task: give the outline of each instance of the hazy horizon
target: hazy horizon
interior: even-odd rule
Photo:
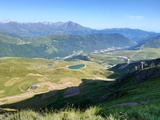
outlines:
[[[88,27],[94,29],[117,28],[122,28],[143,29],[141,30],[149,31],[160,32],[160,13],[159,15],[160,7],[159,8],[160,1],[158,0],[100,0],[102,1],[96,0],[45,0],[47,1],[41,0],[35,0],[37,1],[31,0],[1,0],[0,11],[0,21],[9,20],[11,20],[24,23],[25,22],[63,22],[72,21],[81,25],[85,27]]]

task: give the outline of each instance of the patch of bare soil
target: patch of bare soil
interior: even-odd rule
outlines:
[[[76,85],[78,85],[83,82],[77,78],[71,77],[67,77],[65,78],[60,78],[62,79],[58,82],[61,84],[71,83],[71,84],[75,86]]]
[[[51,79],[46,77],[47,76],[42,76],[44,77],[38,78],[36,79],[40,82],[44,82],[48,80],[52,80]]]
[[[62,89],[73,86],[73,84],[69,82],[62,84],[53,83],[48,81],[49,82],[44,82],[39,84],[42,85],[40,86],[47,85],[50,90],[58,90]]]
[[[80,91],[79,87],[71,87],[67,89],[64,93],[64,98],[65,98],[77,95],[81,92]]]
[[[50,69],[45,72],[52,73],[54,73],[58,70],[54,69]]]
[[[43,82],[47,79],[43,78],[38,78],[37,80],[40,82]]]
[[[4,90],[0,90],[0,94],[4,93],[6,91]]]
[[[25,76],[32,76],[39,77],[43,77],[43,75],[39,74],[30,73]]]
[[[13,83],[15,83],[21,78],[17,77],[15,78],[13,78],[8,81],[3,85],[6,86],[11,86],[15,84]]]

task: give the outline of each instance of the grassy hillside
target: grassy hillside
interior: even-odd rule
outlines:
[[[3,57],[9,56],[10,57],[32,57],[30,58],[36,57],[47,58],[62,57],[67,56],[71,54],[76,51],[92,52],[96,50],[98,50],[110,48],[114,46],[115,47],[119,47],[123,48],[127,46],[131,46],[135,44],[134,42],[120,34],[107,34],[103,35],[103,34],[83,35],[77,35],[61,34],[57,35],[53,34],[54,35],[45,36],[37,38],[32,39],[26,38],[21,39],[7,36],[3,35],[0,35],[0,39],[1,47],[0,56]]]
[[[123,70],[115,71],[114,75],[112,71],[105,70],[109,64],[113,64],[122,63],[124,62],[124,60],[120,60],[116,57],[121,56],[125,56],[131,59],[132,60],[142,60],[152,58],[152,59],[158,57],[160,52],[159,49],[146,49],[148,50],[123,51],[115,52],[107,54],[94,54],[86,55],[90,58],[91,62],[89,61],[80,61],[68,62],[66,61],[62,62],[39,59],[19,58],[1,58],[0,61],[0,68],[1,72],[0,76],[1,80],[1,93],[0,98],[5,97],[7,96],[19,94],[26,90],[29,86],[36,84],[42,84],[42,89],[39,89],[38,92],[43,92],[49,90],[56,85],[54,84],[48,85],[51,83],[49,82],[58,83],[63,83],[64,85],[65,78],[69,83],[70,81],[68,80],[75,80],[75,84],[74,82],[68,85],[66,85],[66,87],[70,87],[74,85],[78,85],[83,82],[81,81],[84,79],[106,79],[107,76],[111,78],[116,78],[128,71],[127,69],[122,71]],[[81,63],[86,65],[86,67],[80,69],[75,71],[70,70],[65,66],[69,65],[78,64],[82,64]],[[59,87],[64,89],[63,85]],[[9,91],[13,89],[13,92],[9,92]]]
[[[0,41],[4,43],[17,44],[26,44],[26,42],[21,39],[12,37],[6,35],[0,34]]]
[[[65,87],[78,86],[82,82],[81,80],[85,78],[96,79],[105,79],[107,75],[111,74],[111,72],[101,69],[100,70],[101,66],[95,63],[91,62],[80,61],[72,62],[67,62],[61,61],[61,62],[43,59],[37,58],[32,59],[28,58],[1,58],[0,61],[0,89],[1,95],[0,93],[0,98],[2,98],[15,95],[20,94],[20,96],[25,96],[21,98],[23,99],[40,93],[51,91],[49,90],[57,90],[67,88]],[[77,70],[72,70],[66,67],[66,66],[71,65],[75,65],[77,64],[85,64],[85,67],[82,68]],[[38,84],[40,85],[39,89],[35,90],[26,91],[29,86],[36,85],[34,84]],[[3,103],[10,102],[9,98],[5,100],[4,99],[0,102]],[[18,99],[14,98],[16,99],[12,101],[16,101]]]
[[[41,56],[47,57],[45,50],[45,46],[37,46],[29,44],[32,43],[27,39],[22,39],[8,36],[0,34],[0,57],[15,57],[13,56],[20,57],[43,57]],[[47,41],[46,42],[47,44]]]
[[[119,34],[100,34],[82,35],[76,35],[62,34],[56,35],[54,34],[52,35],[31,40],[31,45],[42,46],[42,45],[46,46],[46,53],[50,54],[54,54],[57,56],[66,56],[72,54],[74,50],[75,51],[92,52],[96,50],[106,49],[114,46],[115,47],[122,47],[131,46],[135,44],[134,42],[127,38]]]
[[[49,112],[47,111],[39,111],[27,110],[21,111],[17,113],[14,113],[7,117],[3,116],[5,118],[9,120],[12,119],[19,119],[19,120],[27,118],[30,120],[35,119],[76,119],[80,120],[81,119],[106,119],[111,120],[115,119],[115,120],[119,119],[148,120],[156,120],[160,119],[160,108],[159,110],[160,103],[159,101],[160,97],[159,90],[160,81],[159,83],[160,77],[160,67],[157,65],[160,63],[160,59],[155,60],[145,61],[148,63],[155,63],[155,65],[151,67],[151,66],[146,67],[142,70],[137,70],[129,73],[118,79],[114,82],[109,82],[102,80],[93,80],[89,79],[89,80],[84,79],[82,83],[78,86],[80,89],[80,94],[68,97],[65,97],[66,92],[69,88],[57,91],[57,93],[50,97],[46,99],[45,98],[47,94],[42,94],[35,96],[32,98],[27,100],[12,104],[5,105],[5,107],[18,108],[18,106],[25,107],[23,104],[27,105],[29,109],[30,108],[35,107],[35,103],[40,105],[46,101],[44,100],[52,101],[52,103],[47,106],[53,110]],[[128,65],[128,69],[132,69],[136,65],[141,63],[139,62]],[[34,106],[28,106],[31,105],[31,101],[41,100],[42,98],[44,102],[40,101],[34,102]],[[56,97],[59,101],[54,101]],[[124,70],[127,68],[123,68],[120,70]],[[39,117],[36,115],[40,113]],[[64,107],[67,106],[67,108]]]
[[[144,43],[144,44],[140,46],[141,49],[152,48],[160,48],[160,36],[155,36],[157,37],[153,37],[149,39],[148,40],[148,41]]]
[[[19,45],[15,44],[12,44],[0,42],[0,57],[24,57],[32,58],[39,57],[39,58],[43,56],[47,58],[49,57],[52,58],[50,57],[54,58],[52,57],[54,56],[48,55],[45,53],[45,49],[46,48],[42,47],[43,48],[35,46],[28,44]]]
[[[93,61],[99,63],[101,62],[105,64],[115,64],[122,63],[125,61],[121,59],[118,59],[118,56],[123,56],[128,58],[132,60],[133,61],[144,60],[151,59],[155,59],[160,57],[160,49],[148,48],[150,49],[134,50],[123,50],[110,52],[102,54],[88,54],[88,58],[89,56],[92,62]]]

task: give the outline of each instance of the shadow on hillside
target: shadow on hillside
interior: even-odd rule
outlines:
[[[33,109],[37,110],[44,109],[50,109],[57,110],[65,108],[78,108],[82,110],[83,110],[91,106],[97,105],[99,103],[105,101],[108,95],[109,91],[108,89],[110,84],[114,82],[112,82],[103,80],[96,80],[86,79],[82,79],[82,83],[78,86],[75,86],[67,88],[60,90],[56,90],[50,91],[46,93],[40,94],[38,94],[31,98],[25,100],[10,104],[1,105],[2,108],[24,109]]]

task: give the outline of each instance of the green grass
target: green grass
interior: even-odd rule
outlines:
[[[99,69],[101,66],[95,63],[91,62],[80,61],[70,62],[63,61],[59,62],[45,59],[37,58],[0,58],[0,90],[5,90],[5,92],[0,94],[0,98],[1,98],[22,93],[22,92],[19,88],[19,86],[22,90],[26,90],[29,86],[45,82],[59,83],[61,79],[70,78],[75,78],[79,80],[80,81],[72,81],[75,85],[82,82],[81,81],[82,79],[87,78],[92,79],[96,78],[100,78],[105,79],[107,75],[111,74],[111,72],[103,70],[104,69]],[[65,66],[70,65],[74,65],[76,64],[84,64],[87,66],[86,67],[76,70],[71,70]],[[41,92],[45,89],[47,90],[47,86],[41,86],[38,91]],[[48,64],[52,64],[52,66],[48,66]],[[40,82],[39,79],[43,79]],[[29,74],[34,74],[32,75]],[[38,76],[35,75],[40,75]],[[42,90],[40,89],[43,88]]]
[[[99,115],[96,115],[97,109],[98,108],[91,108],[89,109],[84,112],[80,112],[80,110],[68,109],[63,110],[59,111],[55,112],[57,111],[48,111],[36,112],[32,110],[29,110],[21,111],[17,113],[10,114],[8,117],[2,116],[3,119],[8,120],[27,120],[25,119],[30,120],[104,120],[104,118]]]
[[[149,49],[137,50],[125,50],[115,51],[110,53],[102,54],[91,54],[87,55],[92,59],[90,60],[98,63],[100,63],[100,61],[103,61],[103,64],[101,65],[116,64],[125,62],[122,60],[118,60],[117,57],[120,56],[125,56],[131,59],[132,60],[142,60],[151,59],[155,59],[160,57],[160,49],[148,48]]]
[[[0,34],[0,41],[4,43],[17,44],[26,44],[26,42],[25,41],[21,39],[8,36]]]
[[[9,115],[2,114],[1,117],[2,119],[9,120],[26,120],[24,119],[31,120],[126,120],[159,120],[160,118],[160,103],[158,102],[156,103],[152,103],[145,105],[138,105],[130,107],[123,107],[107,108],[93,107],[89,108],[84,111],[80,111],[79,109],[73,109],[67,108],[62,110],[56,111],[50,111],[46,110],[40,111],[28,110],[24,110],[13,113],[7,114]]]
[[[78,85],[80,89],[80,94],[70,97],[64,99],[64,93],[67,89],[58,90],[54,96],[47,96],[47,98],[42,100],[41,97],[45,94],[40,94],[36,95],[32,98],[22,101],[8,105],[12,108],[13,107],[35,108],[36,109],[48,107],[48,111],[21,110],[16,113],[12,113],[7,116],[3,114],[4,120],[21,120],[26,119],[31,120],[35,120],[48,119],[46,120],[55,119],[70,120],[74,119],[81,120],[85,119],[94,120],[122,120],[126,119],[133,120],[156,120],[160,119],[160,97],[159,90],[160,92],[160,87],[159,77],[150,79],[140,83],[136,83],[134,74],[128,77],[123,81],[118,84],[111,84],[108,82],[97,79],[100,78],[105,78],[111,75],[112,73],[111,71],[100,69],[102,66],[96,63],[92,62],[79,61],[69,62],[63,61],[59,62],[42,59],[36,59],[14,58],[2,58],[0,61],[1,70],[3,68],[17,67],[15,72],[11,73],[9,77],[7,77],[7,73],[10,70],[8,69],[0,74],[0,78],[1,90],[5,90],[5,92],[1,93],[1,97],[13,95],[21,93],[18,87],[20,84],[23,90],[29,85],[40,83],[37,78],[45,78],[45,82],[48,81],[55,83],[57,83],[63,78],[69,78],[67,77],[75,78],[83,82]],[[68,65],[72,65],[79,64],[81,63],[86,65],[86,67],[76,70],[71,70],[65,67]],[[114,105],[125,103],[131,103],[136,101],[137,105],[133,106],[118,106],[114,107]],[[43,76],[25,76],[29,73],[39,74]],[[12,78],[16,78],[11,82],[7,83],[12,86],[3,86],[6,82],[12,79]],[[118,77],[124,73],[117,73],[114,77]],[[148,68],[143,71],[147,71],[155,68]],[[53,66],[46,66],[49,64],[53,64]],[[35,66],[40,66],[40,67],[35,69]],[[24,71],[19,72],[20,68]],[[68,108],[64,109],[67,104]],[[105,97],[105,101],[101,99]],[[140,103],[145,102],[144,105]],[[18,81],[15,80],[19,77]],[[46,86],[43,87],[47,90]],[[132,66],[127,69],[132,67]]]
[[[125,63],[125,61],[117,58],[119,57],[117,56],[123,56],[127,57],[132,61],[146,60],[159,58],[160,56],[160,49],[148,48],[149,49],[133,50],[123,50],[115,51],[103,54],[88,54],[88,56],[92,62],[94,62],[98,63],[101,67],[101,68],[106,69],[107,66],[110,65],[115,65],[123,63]],[[127,73],[127,69],[123,70],[119,69],[120,70],[116,69],[118,70],[114,70],[113,69],[114,73],[107,75],[107,77],[112,79],[116,79],[120,77],[126,73]]]
[[[127,107],[123,107],[107,108],[103,108],[99,111],[98,115],[100,115],[104,117],[105,118],[110,115],[114,117],[115,120],[125,120],[123,119],[132,120],[159,120],[160,118],[160,111],[159,106],[160,108],[160,103],[158,102],[156,103],[151,103],[143,105],[138,105],[130,107],[126,106]]]
[[[152,59],[159,58],[160,56],[160,49],[156,49],[148,48],[149,49],[137,50],[123,50],[115,52],[114,55],[118,56],[116,55],[122,56],[126,56],[133,60],[141,60]]]

